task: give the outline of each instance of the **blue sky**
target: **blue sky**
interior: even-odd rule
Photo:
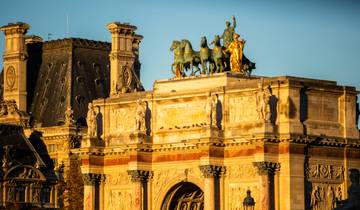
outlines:
[[[236,30],[246,41],[245,54],[256,63],[257,68],[253,73],[257,75],[273,76],[288,75],[330,80],[334,80],[343,85],[356,86],[360,91],[360,1],[311,0],[253,0],[249,1],[233,0],[212,1],[194,0],[161,1],[79,0],[36,0],[32,1],[10,0],[0,0],[0,25],[5,25],[10,22],[22,21],[30,24],[31,28],[27,34],[39,35],[46,40],[50,32],[52,39],[65,38],[67,33],[66,16],[69,16],[69,36],[106,41],[110,41],[110,34],[105,26],[112,21],[129,22],[138,26],[138,33],[144,36],[140,49],[140,59],[142,63],[141,79],[146,89],[152,89],[152,85],[155,80],[171,77],[170,68],[173,55],[169,50],[172,40],[185,38],[190,40],[195,49],[199,48],[200,37],[206,35],[210,41],[215,35],[223,32],[226,20],[230,20],[232,15],[236,16],[238,22]],[[4,50],[4,36],[0,34],[0,53]]]

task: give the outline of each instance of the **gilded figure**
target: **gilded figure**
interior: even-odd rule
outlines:
[[[244,47],[246,42],[244,39],[239,40],[240,35],[236,33],[234,33],[233,38],[233,40],[230,45],[226,48],[226,52],[229,52],[230,54],[230,68],[232,72],[240,72],[244,73],[242,68],[243,52]]]

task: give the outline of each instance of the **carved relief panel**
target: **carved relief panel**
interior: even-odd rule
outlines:
[[[113,107],[110,111],[110,121],[109,119],[110,124],[109,131],[111,136],[117,136],[124,132],[129,132],[134,131],[135,127],[135,118],[134,114],[135,112],[135,108],[125,107],[119,108]]]
[[[306,167],[306,201],[306,209],[319,210],[331,210],[336,207],[336,200],[340,200],[344,199],[344,167],[341,165],[332,164],[314,163],[309,163]]]
[[[17,74],[16,70],[13,66],[9,66],[6,71],[5,75],[6,81],[6,87],[5,85],[6,90],[12,91],[17,89],[16,84],[17,78]]]
[[[238,96],[234,97],[230,97],[229,100],[229,119],[230,123],[237,123],[256,120],[258,117],[258,115],[256,107],[256,97],[254,96]]]

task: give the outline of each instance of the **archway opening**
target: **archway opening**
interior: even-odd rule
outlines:
[[[196,185],[192,183],[188,182],[181,182],[172,187],[168,192],[165,197],[162,204],[161,209],[162,210],[203,210],[204,208],[204,194],[202,190]]]

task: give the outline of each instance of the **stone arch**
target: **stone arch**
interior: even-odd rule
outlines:
[[[155,209],[160,209],[162,204],[162,200],[164,199],[166,195],[173,186],[181,182],[190,182],[196,185],[201,189],[203,190],[203,181],[198,177],[201,175],[190,175],[192,174],[185,175],[185,173],[183,174],[179,174],[179,175],[174,177],[169,181],[165,184],[159,192],[157,196],[155,196],[155,203],[154,205]]]
[[[183,181],[185,182],[182,182],[178,183],[169,189],[164,198],[161,205],[161,210],[166,210],[170,209],[177,210],[204,210],[204,194],[202,189],[198,186],[191,182]]]

